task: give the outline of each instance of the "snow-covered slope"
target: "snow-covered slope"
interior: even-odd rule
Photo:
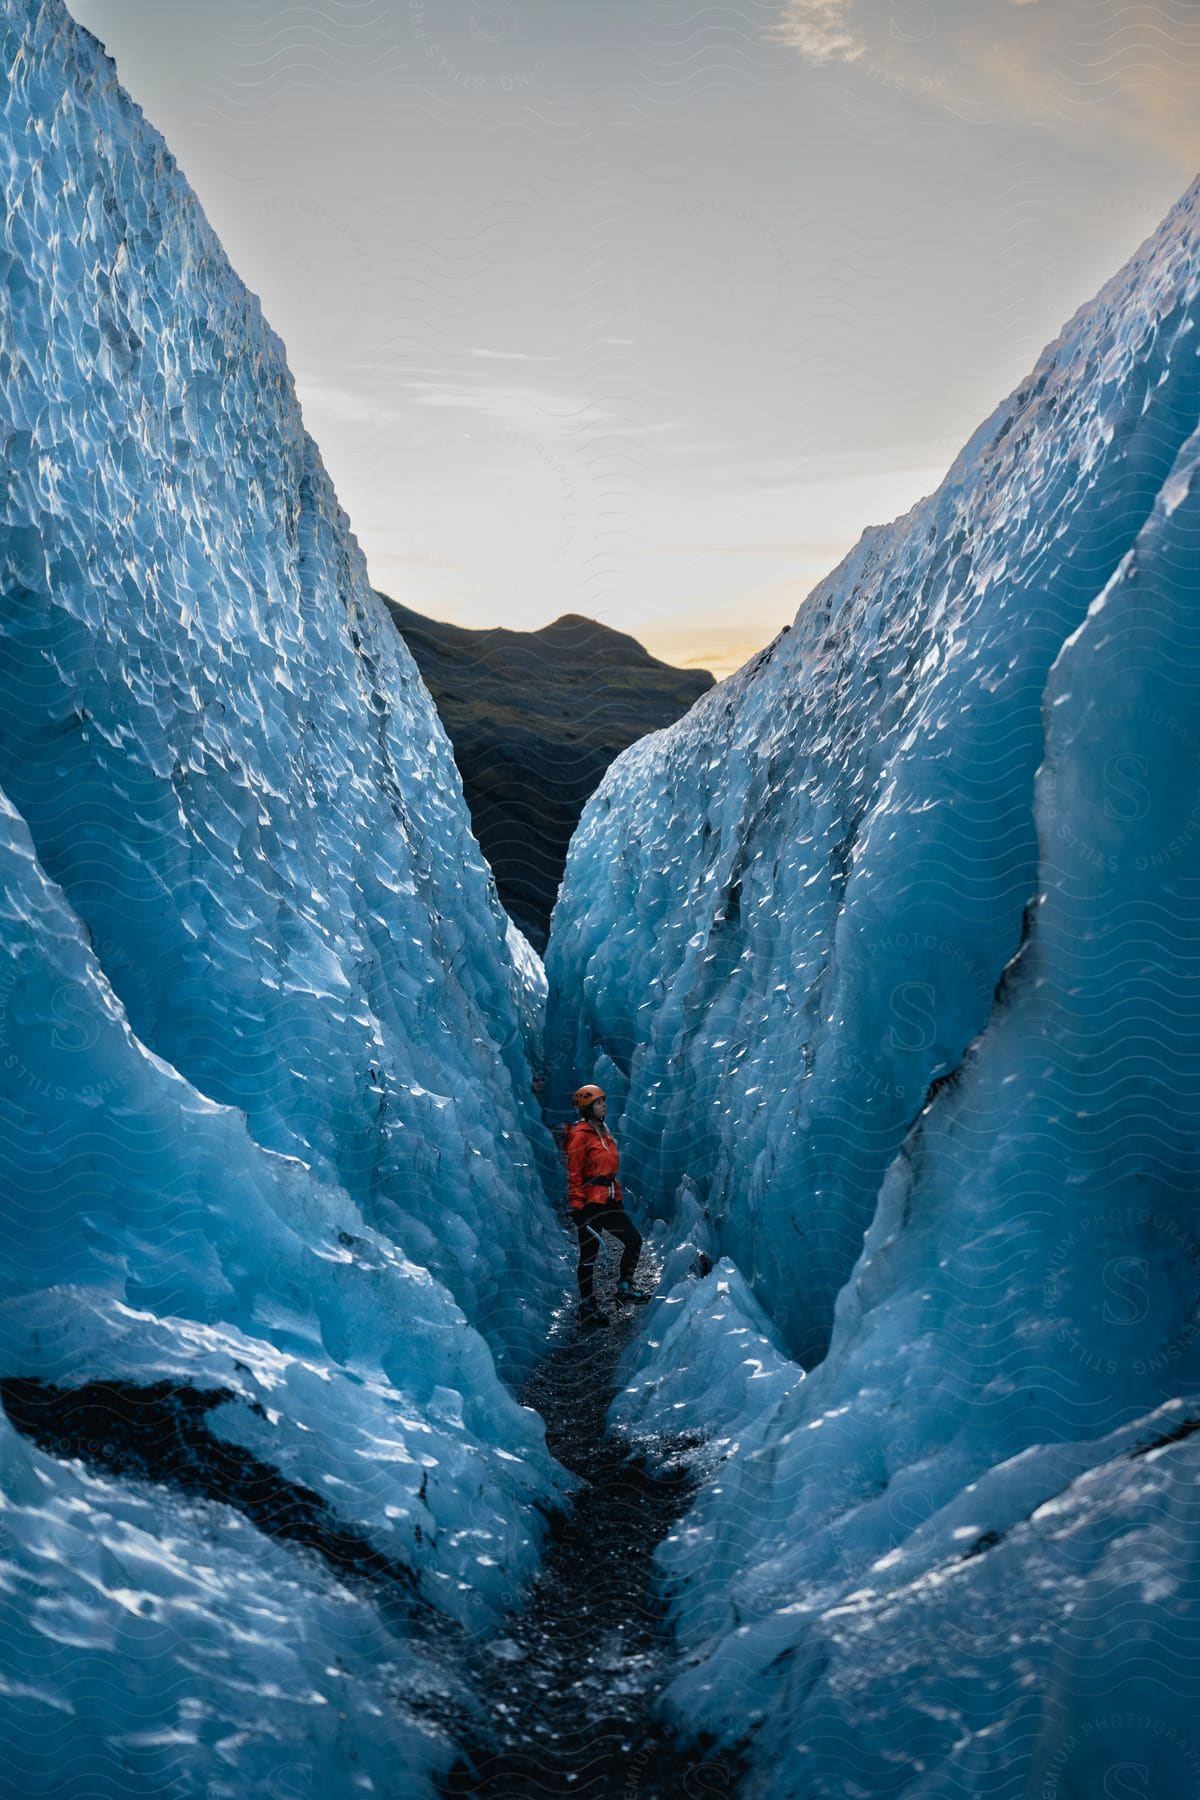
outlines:
[[[684,1664],[670,1697],[681,1718],[750,1744],[752,1796],[1190,1794],[1200,1773],[1190,1694],[1200,1650],[1197,1485],[1200,1465],[1200,1236],[1194,1207],[1200,1128],[1200,185],[968,444],[939,493],[863,543],[802,607],[793,630],[678,725],[625,755],[584,817],[548,954],[557,1056],[606,1071],[648,1196],[665,1215],[680,1182],[688,1240],[728,1261],[681,1280],[648,1326],[617,1411],[634,1429],[704,1429],[714,1394],[721,1465],[660,1558],[673,1584]],[[838,1296],[828,1356],[805,1380],[780,1361],[821,1350]],[[680,1380],[676,1340],[685,1334],[693,1381]]]
[[[0,1372],[10,1424],[3,1421],[5,1648],[0,1707],[5,1776],[21,1793],[227,1793],[286,1767],[281,1793],[374,1791],[360,1774],[404,1770],[415,1790],[446,1744],[402,1713],[413,1683],[366,1673],[382,1649],[402,1663],[408,1615],[482,1624],[536,1565],[541,1503],[559,1491],[540,1423],[499,1379],[527,1369],[561,1285],[562,1252],[541,1179],[554,1157],[529,1089],[544,990],[538,962],[508,925],[469,828],[453,758],[417,671],[367,582],[361,556],[303,423],[282,348],[232,270],[164,144],[118,87],[111,64],[56,0],[5,0],[0,309],[0,760],[3,926],[0,968]],[[341,1584],[339,1557],[410,1597],[379,1616]],[[73,1432],[61,1390],[84,1384],[104,1424]],[[241,1482],[235,1509],[204,1491],[205,1460]],[[87,1444],[116,1480],[44,1453]],[[192,1495],[132,1475],[135,1466],[192,1483]],[[333,1753],[354,1734],[368,1740],[361,1765]]]

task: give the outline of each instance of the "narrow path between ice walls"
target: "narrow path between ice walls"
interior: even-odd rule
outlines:
[[[406,1795],[532,1782],[535,1771],[616,1792],[678,1792],[694,1765],[664,1735],[714,1742],[701,1790],[767,1795],[1093,1795],[1122,1758],[1149,1795],[1191,1791],[1200,1761],[1184,1695],[1197,1615],[1197,900],[1200,894],[1197,576],[1197,191],[972,439],[937,496],[865,539],[769,652],[615,767],[578,833],[549,949],[552,1110],[584,1072],[608,1087],[635,1197],[662,1257],[661,1303],[588,1350],[557,1317],[572,1284],[555,1151],[532,1096],[545,976],[499,907],[430,698],[378,603],[298,407],[284,356],[168,154],[59,1],[7,0],[0,304],[0,789],[0,1182],[5,1230],[0,1265],[1,1634],[20,1673],[0,1686],[4,1779],[22,1795]]]
[[[632,1431],[707,1431],[706,1486],[657,1559],[672,1596],[681,1668],[666,1696],[672,1718],[750,1756],[747,1796],[1176,1794],[1197,1787],[1200,1751],[1187,1690],[1197,1653],[1200,1239],[1193,1202],[1200,1141],[1200,473],[1200,184],[969,442],[936,495],[864,540],[803,605],[793,628],[674,727],[631,748],[610,771],[576,833],[548,949],[550,1066],[563,1089],[582,1070],[609,1089],[610,1115],[676,1281],[627,1364],[613,1418]]]
[[[519,1794],[576,1795],[595,1800],[636,1792],[639,1800],[673,1800],[688,1794],[732,1794],[737,1773],[731,1762],[708,1760],[701,1730],[679,1744],[663,1723],[658,1702],[673,1668],[663,1600],[653,1566],[654,1552],[688,1506],[697,1484],[687,1453],[693,1444],[679,1433],[660,1433],[654,1444],[654,1467],[605,1421],[617,1384],[617,1370],[637,1329],[631,1310],[612,1301],[613,1271],[607,1268],[596,1283],[613,1323],[603,1332],[581,1327],[571,1306],[556,1320],[546,1356],[521,1396],[544,1416],[549,1451],[580,1480],[568,1511],[552,1530],[530,1599],[507,1620],[502,1634],[475,1641],[465,1660],[479,1710],[443,1793],[492,1800]],[[647,1258],[642,1275],[654,1279]]]

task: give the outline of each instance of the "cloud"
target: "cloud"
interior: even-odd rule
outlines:
[[[306,420],[332,419],[344,424],[364,425],[393,423],[400,416],[394,409],[371,394],[343,388],[316,378],[298,373],[295,378],[297,390]]]
[[[613,424],[613,414],[596,404],[530,387],[445,385],[422,381],[407,383],[415,405],[431,408],[461,409],[484,416],[501,426],[529,433],[556,436],[568,436],[589,428]]]
[[[460,560],[438,555],[415,552],[400,552],[393,555],[392,560],[401,563],[433,568],[459,570],[464,566]]]
[[[508,361],[544,361],[553,359],[534,353],[511,351],[504,351],[485,348],[473,348],[466,350],[466,354],[477,358]]]
[[[863,10],[858,0],[790,0],[771,35],[780,41],[794,45],[810,61],[820,64],[836,61],[855,61],[867,53],[867,43],[860,29],[858,16]]]
[[[734,542],[699,540],[692,542],[666,543],[649,550],[647,554],[655,557],[697,559],[723,556],[728,557],[816,562],[822,569],[833,567],[845,554],[846,542],[840,538],[825,541],[810,539]]]
[[[965,7],[960,0],[780,0],[770,39],[793,47],[817,68],[837,64],[865,67],[874,76],[966,118],[1025,120],[1077,135],[1102,132],[1169,152],[1190,174],[1195,158],[1200,67],[1200,7],[1191,0],[1111,0],[1087,14],[1061,0],[987,0]]]
[[[984,0],[983,8],[963,8],[960,0],[782,0],[779,16],[770,33],[772,39],[793,45],[809,60],[819,64],[835,61],[854,62],[868,55],[875,58],[925,44],[968,39],[981,30],[993,36],[1007,9],[1041,4],[1041,0]]]
[[[414,404],[428,408],[467,410],[487,418],[500,426],[528,437],[568,438],[601,428],[607,435],[630,440],[659,437],[684,430],[682,422],[675,420],[632,422],[594,401],[529,386],[507,385],[475,385],[418,380],[406,383]]]

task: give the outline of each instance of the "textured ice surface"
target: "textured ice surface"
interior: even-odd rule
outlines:
[[[74,1385],[105,1380],[222,1389],[211,1432],[260,1460],[412,1575],[420,1604],[478,1629],[536,1567],[541,1515],[564,1480],[546,1454],[542,1426],[499,1378],[528,1368],[564,1270],[541,1175],[555,1160],[529,1089],[545,991],[537,960],[507,924],[472,836],[448,745],[406,650],[368,587],[361,558],[302,420],[282,348],[232,270],[166,148],[118,87],[111,64],[59,4],[5,3],[0,310],[0,790],[0,1193],[0,1375]],[[233,1510],[184,1500],[169,1486],[101,1478],[37,1452],[3,1424],[1,1743],[18,1792],[239,1794],[274,1769],[277,1796],[385,1791],[388,1770],[415,1791],[446,1749],[435,1728],[405,1721],[413,1683],[366,1672],[380,1655],[407,1667],[403,1627],[347,1593],[314,1553],[268,1539]]]
[[[507,922],[470,830],[452,754],[409,654],[368,585],[361,556],[303,423],[281,345],[234,273],[163,144],[117,87],[111,65],[58,5],[5,7],[3,53],[14,69],[5,104],[3,342],[0,395],[4,434],[0,782],[28,824],[42,864],[80,916],[137,1035],[209,1097],[243,1109],[259,1145],[301,1157],[450,1287],[471,1318],[515,1367],[527,1364],[532,1345],[517,1299],[531,1287],[544,1308],[557,1284],[551,1221],[529,1143],[554,1166],[529,1088],[530,969],[506,948]]]
[[[540,957],[515,923],[509,918],[506,928],[506,940],[519,985],[520,1016],[526,1050],[535,1079],[544,1079],[544,1030],[548,991],[546,974]]]
[[[300,1162],[257,1147],[240,1111],[210,1102],[135,1039],[68,905],[40,871],[24,826],[6,804],[0,812],[6,1012],[22,1049],[0,1071],[4,1127],[5,1230],[0,1252],[0,1370],[70,1388],[115,1375],[143,1385],[165,1380],[225,1391],[211,1428],[327,1502],[336,1520],[414,1574],[416,1600],[475,1630],[488,1625],[538,1562],[532,1501],[555,1490],[540,1422],[499,1383],[488,1348],[439,1283],[365,1223],[346,1190],[322,1184]],[[415,1682],[375,1663],[414,1665],[401,1626],[329,1577],[311,1554],[273,1544],[232,1510],[183,1501],[172,1488],[94,1478],[33,1453],[4,1422],[1,1563],[8,1679],[0,1676],[0,1740],[21,1776],[12,1793],[247,1793],[260,1772],[290,1768],[288,1794],[352,1793],[359,1773],[398,1755],[415,1792],[428,1765],[450,1758],[444,1737],[411,1721]],[[68,1033],[54,997],[71,995]]]
[[[991,1468],[939,1506],[940,1472],[917,1459],[891,1475],[878,1463],[868,1495],[863,1457],[843,1441],[836,1460],[857,1470],[864,1491],[858,1504],[840,1514],[822,1479],[835,1470],[834,1446],[809,1453],[811,1482],[786,1528],[784,1492],[766,1473],[774,1456],[799,1460],[796,1440],[759,1447],[745,1472],[722,1473],[699,1512],[686,1518],[667,1552],[676,1572],[710,1587],[709,1570],[728,1582],[730,1563],[706,1530],[716,1509],[754,1508],[761,1533],[753,1564],[726,1588],[727,1620],[720,1638],[689,1639],[688,1624],[710,1630],[708,1592],[682,1602],[685,1665],[670,1699],[683,1715],[735,1741],[751,1735],[754,1765],[746,1796],[992,1796],[1191,1795],[1200,1779],[1200,1748],[1194,1723],[1200,1455],[1195,1437],[1170,1443],[1182,1420],[1200,1415],[1200,1395],[1100,1440],[1041,1446]],[[1127,1787],[1113,1785],[1112,1770],[1129,1767]]]
[[[1041,360],[1033,377],[972,439],[938,494],[862,544],[803,606],[791,633],[673,728],[625,755],[590,808],[575,847],[549,950],[555,1042],[580,1067],[601,1050],[624,1076],[616,1125],[660,1211],[685,1170],[708,1210],[711,1238],[765,1306],[778,1348],[806,1358],[833,1332],[826,1359],[804,1380],[728,1384],[741,1290],[676,1267],[671,1301],[648,1319],[617,1410],[637,1426],[704,1429],[712,1377],[724,1459],[659,1558],[675,1589],[683,1664],[669,1698],[684,1720],[753,1741],[751,1796],[1191,1794],[1200,1782],[1192,1693],[1200,1642],[1197,1494],[1200,1469],[1200,1239],[1194,1203],[1200,1132],[1200,529],[1198,187]],[[665,1365],[671,1306],[690,1340],[691,1386]]]
[[[419,1696],[435,1704],[446,1685],[424,1653],[364,1595],[316,1576],[292,1548],[272,1542],[231,1509],[200,1502],[182,1503],[149,1484],[122,1482],[41,1455],[0,1416],[0,1465],[4,1472],[3,1536],[0,1540],[0,1638],[5,1650],[0,1685],[1,1792],[11,1797],[55,1796],[57,1800],[162,1800],[164,1794],[231,1800],[258,1792],[283,1800],[393,1793],[423,1794],[425,1770],[450,1763],[453,1748],[410,1709]]]
[[[5,1231],[0,1248],[0,1369],[71,1386],[113,1375],[149,1383],[166,1378],[229,1390],[258,1405],[218,1416],[217,1428],[331,1502],[346,1522],[367,1527],[381,1551],[430,1576],[429,1597],[466,1620],[529,1570],[536,1551],[522,1502],[541,1490],[551,1470],[537,1416],[515,1404],[497,1376],[489,1349],[440,1283],[367,1224],[347,1191],[321,1182],[300,1161],[256,1146],[241,1112],[208,1100],[137,1040],[66,903],[41,871],[22,823],[6,803],[0,805],[0,867],[7,1017],[21,1049],[0,1070],[4,1128]],[[62,1030],[55,998],[71,994],[71,1032]]]
[[[629,1359],[628,1380],[610,1408],[610,1421],[624,1430],[635,1445],[671,1444],[678,1435],[695,1441],[697,1467],[714,1469],[727,1457],[745,1459],[753,1441],[760,1441],[779,1404],[805,1377],[803,1370],[780,1350],[774,1329],[733,1264],[723,1258],[706,1276],[681,1282],[656,1307],[637,1352]],[[722,1602],[718,1571],[708,1565],[691,1598],[692,1607],[704,1603],[715,1609],[718,1624]],[[703,1398],[698,1394],[698,1371],[703,1371]],[[697,1635],[694,1613],[689,1628]]]

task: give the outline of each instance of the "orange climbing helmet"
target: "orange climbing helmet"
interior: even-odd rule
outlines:
[[[582,1112],[597,1100],[606,1098],[605,1091],[595,1084],[586,1084],[579,1087],[573,1095],[573,1101],[577,1109]]]

